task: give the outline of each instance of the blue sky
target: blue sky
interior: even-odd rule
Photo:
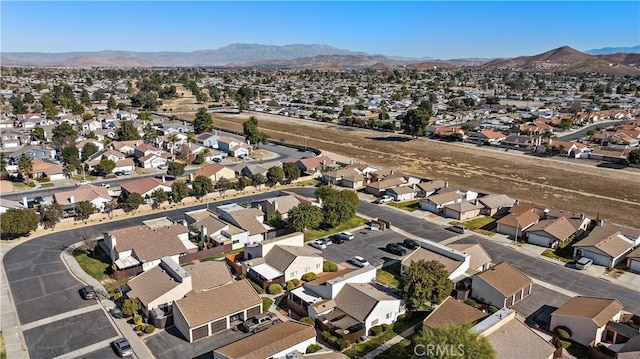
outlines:
[[[1,18],[1,52],[54,52],[116,50],[143,51],[187,51],[214,49],[234,43],[253,43],[275,45],[314,43],[369,53],[413,57],[431,57],[443,59],[467,57],[509,57],[535,54],[565,45],[581,50],[612,46],[634,46],[640,44],[640,1],[610,2],[553,2],[549,1],[537,2],[431,2],[427,1],[395,2],[364,1],[350,2],[302,2],[292,1],[270,2],[223,2],[209,1],[183,2],[165,1],[107,2],[85,1],[59,2],[4,1],[0,2]]]

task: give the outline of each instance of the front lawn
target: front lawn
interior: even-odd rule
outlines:
[[[377,270],[376,275],[376,281],[391,288],[398,288],[400,283],[400,267],[402,263],[398,262],[393,264]]]
[[[391,202],[387,203],[387,205],[407,211],[412,212],[420,208],[420,200],[408,200],[410,201],[398,202]]]
[[[496,219],[491,217],[481,217],[463,222],[457,221],[452,221],[448,224],[455,225],[462,225],[468,228],[469,230],[486,235],[491,236],[495,234],[492,230],[496,229],[496,222],[495,224]]]
[[[320,182],[319,180],[315,179],[310,179],[312,180],[308,180],[294,183],[294,185],[303,187],[304,186],[317,186]]]
[[[341,224],[339,226],[324,230],[313,229],[305,231],[304,237],[305,241],[308,241],[327,236],[344,231],[357,227],[365,225],[368,221],[363,218],[358,216],[354,216],[351,220]]]
[[[587,358],[588,356],[588,348],[583,345],[580,344],[572,341],[567,341],[561,340],[563,346],[566,351],[570,354],[577,358]]]
[[[48,188],[55,187],[55,184],[51,182],[44,182],[46,183],[41,183],[41,187],[44,188]]]
[[[428,312],[410,312],[411,317],[402,321],[398,321],[392,325],[389,329],[381,334],[366,341],[352,346],[343,353],[351,358],[361,358],[366,354],[372,351],[392,338],[410,328],[415,326],[423,320],[427,316]]]
[[[558,260],[566,263],[574,261],[573,252],[573,248],[571,245],[575,239],[573,235],[567,240],[559,245],[555,250],[549,249],[545,250],[542,254],[543,256]]]
[[[101,247],[97,246],[91,254],[86,249],[77,248],[73,250],[73,255],[80,266],[85,272],[100,282],[101,282],[108,278],[107,272],[111,264],[108,255],[103,251]]]
[[[377,356],[376,355],[376,359],[405,359],[414,358],[417,356],[414,352],[411,340],[407,339],[403,339],[403,340],[386,350]]]
[[[82,181],[86,179],[86,180],[91,181],[96,181],[97,179],[97,177],[92,175],[86,174],[84,177],[81,173],[77,175],[72,178],[77,181]]]
[[[134,167],[134,172],[138,173],[136,174],[143,175],[151,173],[149,171],[149,170],[143,168],[137,167],[135,169]]]

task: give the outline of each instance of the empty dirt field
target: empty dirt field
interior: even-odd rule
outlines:
[[[633,169],[614,169],[600,168],[588,163],[570,162],[560,159],[538,158],[522,154],[505,152],[500,150],[422,139],[411,139],[407,136],[271,115],[250,113],[236,115],[214,114],[214,126],[242,132],[242,122],[252,115],[259,119],[260,128],[272,139],[331,151],[363,162],[388,168],[394,168],[418,176],[431,179],[445,179],[455,185],[487,193],[503,193],[518,199],[596,217],[598,215],[607,221],[636,227],[640,227],[640,171]],[[180,117],[193,118],[193,114]]]

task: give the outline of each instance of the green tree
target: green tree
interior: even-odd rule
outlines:
[[[196,177],[192,183],[193,195],[200,198],[213,191],[213,185],[212,180],[208,177],[200,175]]]
[[[71,166],[75,170],[81,169],[82,164],[81,161],[78,148],[75,146],[66,146],[61,150],[61,155],[65,164]]]
[[[145,203],[145,201],[141,194],[137,193],[130,193],[126,198],[124,202],[124,206],[126,211],[130,211],[135,213],[135,212],[139,207],[141,205]]]
[[[4,173],[5,171],[6,173],[6,168],[8,164],[7,159],[6,161],[6,156],[4,152],[0,153],[0,171]]]
[[[31,104],[35,102],[35,97],[30,93],[25,93],[23,97],[23,102]]]
[[[43,128],[38,126],[32,129],[30,133],[32,140],[35,140],[43,142],[45,139],[45,132]]]
[[[219,194],[224,195],[227,189],[231,188],[231,184],[229,180],[223,177],[221,177],[217,182],[215,185],[215,189],[216,189],[221,193]]]
[[[628,156],[628,160],[630,164],[640,164],[640,148],[638,149],[636,149],[630,152]]]
[[[243,191],[244,194],[246,187],[251,185],[252,184],[252,180],[250,178],[246,177],[242,176],[244,177],[240,177],[238,181],[238,188]]]
[[[57,223],[59,223],[63,217],[63,210],[59,203],[53,203],[46,206],[42,212],[42,221],[45,227],[46,228],[50,228],[54,229]]]
[[[151,197],[153,201],[153,204],[154,208],[158,208],[161,204],[169,199],[168,195],[163,189],[159,188],[152,192]]]
[[[103,101],[107,98],[105,90],[101,88],[100,88],[93,92],[93,100],[98,102],[102,102]]]
[[[350,191],[346,190],[338,191],[333,195],[329,196],[322,204],[322,210],[324,218],[324,222],[332,227],[335,227],[342,223],[348,221],[355,216],[357,208],[349,198],[345,196]]]
[[[65,148],[63,147],[74,145],[77,137],[77,132],[68,122],[64,122],[53,128],[52,133],[52,139],[54,146],[58,149]]]
[[[402,127],[405,133],[414,137],[424,136],[426,133],[426,128],[430,121],[432,114],[430,103],[429,104],[427,100],[428,105],[426,104],[420,106],[419,108],[410,110],[401,118],[402,122]]]
[[[410,265],[404,269],[401,278],[399,290],[402,297],[411,308],[417,308],[426,303],[440,304],[453,290],[453,284],[448,278],[449,274],[444,265],[437,261],[433,260],[429,261],[421,260],[419,261],[412,261]]]
[[[266,183],[267,179],[265,176],[260,173],[257,173],[252,176],[252,184],[257,187],[258,187],[263,184]]]
[[[301,204],[291,209],[288,215],[288,221],[290,225],[298,231],[304,232],[307,228],[315,228],[319,226],[323,219],[323,214],[321,210],[317,207],[311,205],[305,204]]]
[[[282,183],[285,177],[285,174],[282,167],[278,166],[273,166],[267,170],[267,180],[274,186],[279,183]]]
[[[116,167],[116,163],[108,158],[106,157],[102,157],[98,165],[96,166],[96,170],[98,173],[107,174],[111,174],[115,168]]]
[[[289,162],[287,162],[283,164],[283,169],[286,180],[290,183],[295,180],[296,180],[300,177],[301,173],[300,169],[293,163]]]
[[[27,209],[9,209],[0,215],[0,229],[3,239],[14,239],[23,236],[27,236],[31,231],[35,231],[38,227],[39,217],[34,211]]]
[[[438,328],[423,328],[420,332],[414,339],[415,345],[420,345],[424,349],[425,357],[436,359],[471,358],[478,359],[496,359],[496,352],[487,338],[472,330],[472,324],[451,324]],[[427,352],[427,348],[443,348],[440,350],[433,350]],[[445,348],[449,350],[441,350]]]
[[[152,120],[152,113],[148,111],[140,111],[138,114],[138,120],[145,122],[151,122]]]
[[[172,161],[168,163],[167,172],[168,175],[173,177],[176,178],[183,175],[185,171],[186,164],[173,161]]]
[[[75,213],[76,211],[76,220],[81,220],[86,224],[89,217],[93,214],[97,212],[98,210],[91,202],[85,201],[81,201],[76,204]]]
[[[171,145],[171,152],[173,155],[175,147],[175,143],[179,142],[180,140],[179,136],[175,133],[171,133],[167,138],[167,140]]]
[[[150,144],[155,144],[156,141],[159,136],[159,134],[157,130],[156,130],[151,122],[147,122],[144,127],[143,130],[143,139],[145,143]]]
[[[171,197],[172,201],[176,203],[179,203],[185,198],[189,195],[189,189],[185,181],[181,180],[177,180],[172,183],[171,190],[172,188]]]
[[[82,159],[81,159],[83,162],[99,151],[98,147],[95,144],[91,143],[86,143],[82,150]]]
[[[196,134],[199,134],[212,131],[213,129],[213,120],[210,114],[206,112],[206,108],[200,108],[197,113],[194,120],[194,130]]]
[[[353,115],[352,112],[351,106],[348,105],[344,105],[341,114],[340,112],[340,117],[350,117]]]
[[[261,143],[265,144],[268,138],[267,135],[263,132],[259,130],[258,125],[258,121],[255,116],[251,116],[248,120],[243,123],[243,134],[245,138],[249,143],[253,145],[257,145]]]
[[[122,307],[122,313],[127,317],[133,317],[133,316],[138,314],[142,306],[138,298],[128,298],[124,300]]]
[[[137,140],[141,138],[137,128],[134,125],[132,121],[122,121],[117,133],[118,139],[121,141]]]
[[[85,106],[91,106],[91,98],[86,88],[83,88],[80,95],[80,103],[84,105]]]
[[[109,202],[105,202],[103,206],[103,209],[105,213],[107,213],[110,219],[112,218],[113,211],[119,207],[115,201],[111,201]]]
[[[117,107],[117,103],[116,99],[112,96],[111,95],[107,101],[107,107],[109,111],[113,110]]]
[[[33,173],[33,159],[23,155],[19,158],[18,163],[18,170],[22,177],[25,181],[25,183],[28,183],[29,177],[30,179]]]
[[[337,191],[334,186],[323,185],[318,188],[314,193],[315,197],[321,201],[322,202],[326,201],[329,197],[334,196]]]

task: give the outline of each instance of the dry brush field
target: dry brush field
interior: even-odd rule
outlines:
[[[242,122],[252,115],[258,117],[261,129],[273,139],[333,152],[371,164],[399,170],[429,179],[445,179],[456,185],[487,193],[504,193],[512,197],[550,207],[564,209],[594,217],[599,214],[604,220],[640,228],[640,172],[632,169],[615,170],[597,167],[589,163],[571,162],[559,159],[540,158],[492,149],[421,139],[410,139],[405,136],[271,115],[250,113],[237,115],[213,114],[216,127],[242,132]]]

